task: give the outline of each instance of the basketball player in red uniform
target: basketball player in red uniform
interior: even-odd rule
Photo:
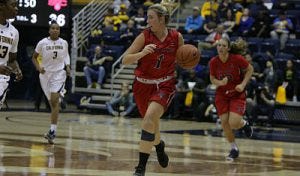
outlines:
[[[145,173],[146,164],[153,146],[155,146],[159,163],[163,168],[168,166],[169,159],[164,150],[165,146],[164,141],[160,140],[160,133],[159,129],[160,123],[160,118],[167,108],[173,98],[175,91],[175,86],[176,80],[174,76],[175,74],[175,57],[178,47],[184,44],[182,35],[173,29],[168,29],[166,25],[169,20],[169,14],[166,8],[159,4],[154,4],[148,8],[147,17],[147,21],[149,28],[145,29],[135,40],[126,52],[123,58],[123,64],[127,65],[137,62],[138,65],[135,71],[136,78],[133,85],[133,91],[136,103],[140,113],[143,118],[142,124],[141,139],[139,149],[139,163],[133,176],[143,176]]]
[[[238,148],[235,142],[235,137],[232,130],[235,129],[242,129],[247,137],[251,137],[253,132],[252,128],[248,125],[250,124],[243,119],[243,115],[245,111],[246,105],[246,100],[245,87],[251,76],[253,72],[253,68],[246,60],[243,56],[235,54],[230,54],[230,42],[227,38],[223,38],[218,41],[217,47],[218,55],[211,60],[209,64],[210,68],[210,78],[211,82],[217,86],[215,101],[216,106],[218,115],[221,120],[221,124],[227,139],[231,145],[231,149],[227,159],[232,160],[238,157],[239,153]]]

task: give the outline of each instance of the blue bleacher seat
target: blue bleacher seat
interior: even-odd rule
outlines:
[[[298,39],[289,39],[286,44],[285,48],[285,52],[293,53],[294,54],[299,52],[300,50],[300,40]]]
[[[201,53],[201,57],[200,64],[203,65],[207,65],[211,58],[215,56],[216,55],[216,51],[213,49],[207,50],[209,49],[204,49],[206,50],[202,50]]]
[[[247,40],[248,46],[251,52],[260,52],[261,42],[262,44],[263,39],[261,38],[254,37],[251,37],[247,38]]]
[[[294,60],[295,58],[296,57],[292,54],[281,52],[280,52],[276,54],[274,59],[276,60],[277,59],[290,60]]]
[[[259,51],[264,52],[270,51],[268,52],[270,52],[274,55],[278,52],[280,47],[280,43],[279,39],[275,39],[267,38],[263,40],[261,44],[261,50]]]
[[[102,35],[103,35],[103,40],[105,44],[112,45],[117,44],[120,40],[120,38],[121,32],[117,31],[113,31],[105,30]]]

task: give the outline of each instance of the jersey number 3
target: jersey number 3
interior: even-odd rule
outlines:
[[[5,58],[8,52],[8,47],[6,46],[1,46],[0,44],[0,58]]]
[[[159,69],[164,58],[164,55],[162,54],[158,56],[157,61],[155,67],[157,69]]]
[[[56,59],[57,57],[58,52],[56,51],[54,51],[53,54],[54,54],[53,59]]]

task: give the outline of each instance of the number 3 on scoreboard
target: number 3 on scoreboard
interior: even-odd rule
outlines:
[[[158,56],[157,61],[155,67],[157,69],[159,69],[164,58],[164,55],[162,54]]]

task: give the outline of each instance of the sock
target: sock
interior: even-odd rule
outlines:
[[[238,149],[238,147],[236,143],[234,142],[232,142],[231,145],[231,149],[239,150]]]
[[[161,151],[163,148],[161,141],[159,144],[155,145],[156,151]]]
[[[140,167],[145,168],[149,157],[151,155],[149,154],[140,152],[139,155],[139,162],[138,167]]]
[[[245,127],[247,123],[247,121],[242,119],[243,120],[243,124],[241,128]]]
[[[55,131],[53,132],[55,132],[57,128],[57,125],[55,124],[51,124],[50,129],[51,132]]]

